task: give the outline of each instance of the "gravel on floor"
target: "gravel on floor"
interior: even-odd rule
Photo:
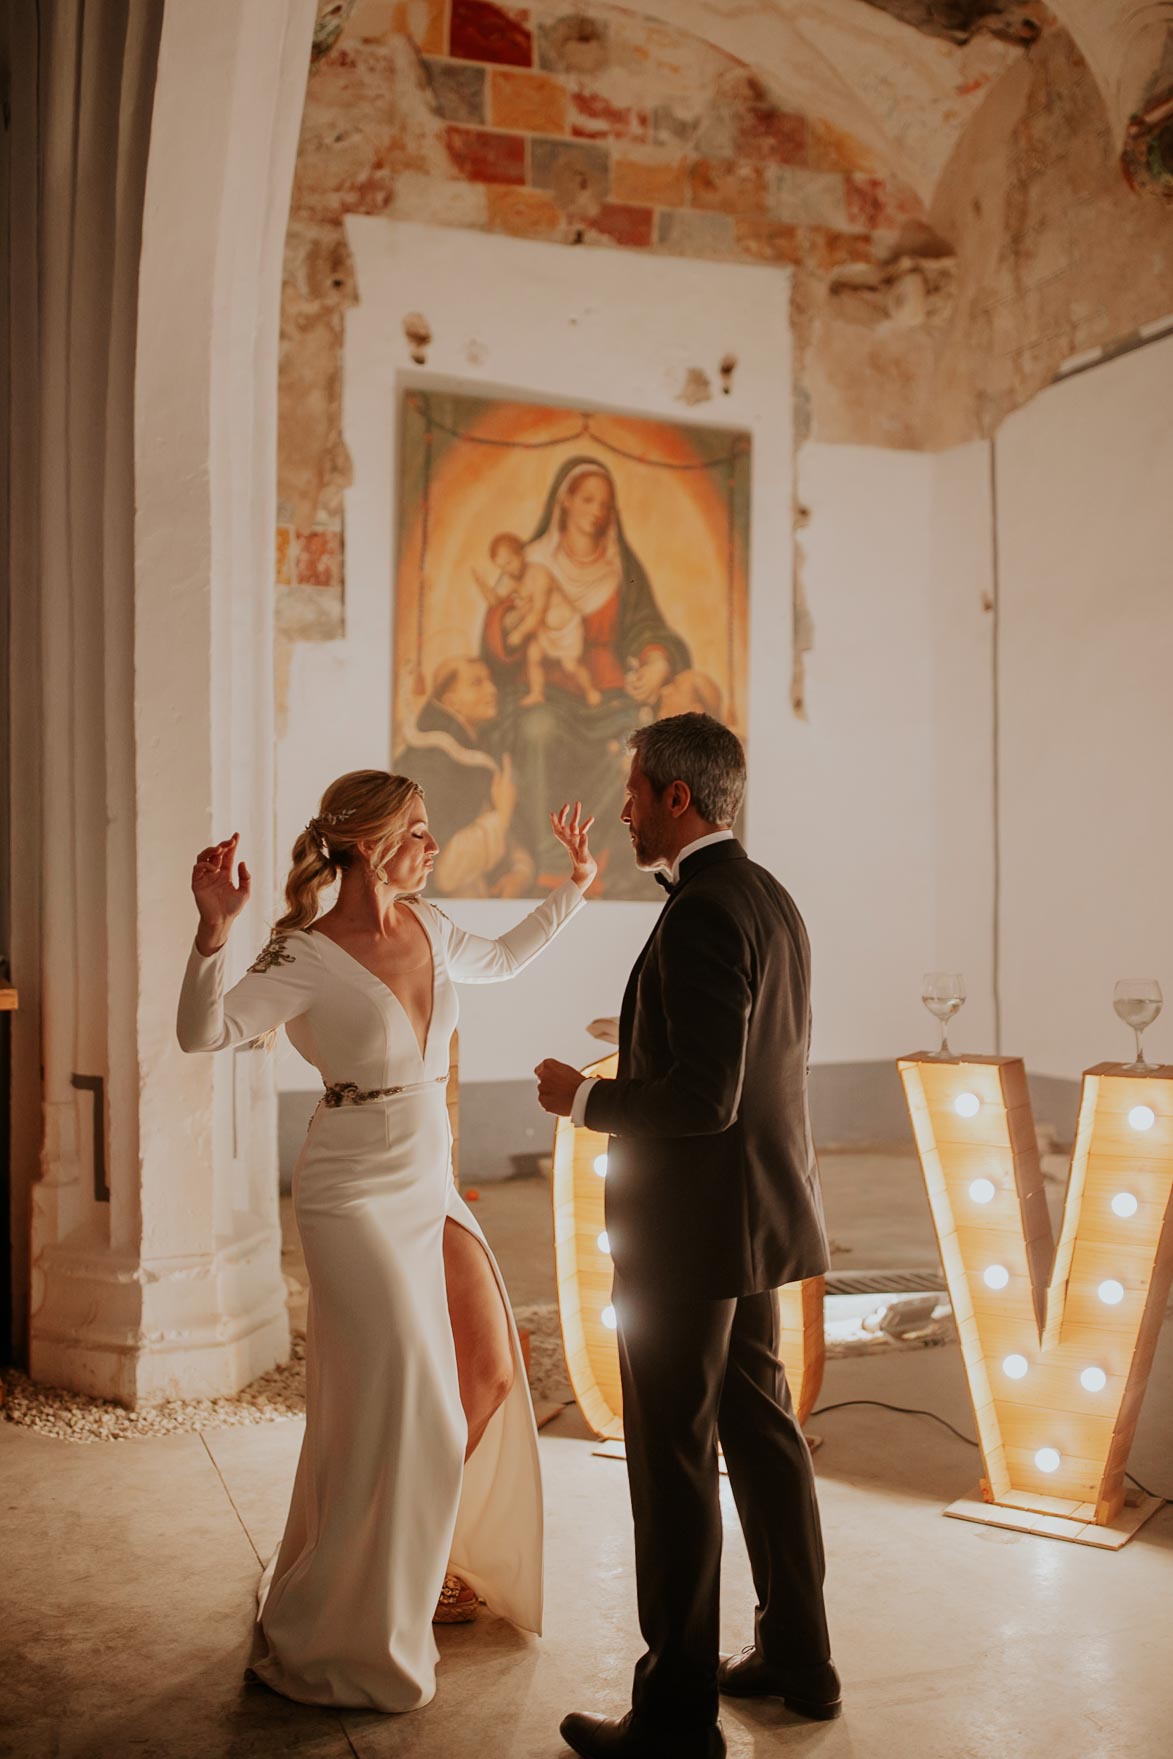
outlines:
[[[235,1395],[207,1399],[173,1400],[132,1410],[116,1403],[65,1390],[37,1385],[16,1368],[0,1374],[4,1395],[0,1410],[1,1419],[57,1439],[83,1444],[275,1422],[305,1415],[305,1338],[302,1332],[293,1332],[291,1359],[266,1373]],[[573,1400],[563,1357],[560,1324],[556,1304],[537,1304],[516,1309],[517,1324],[529,1331],[531,1360],[530,1383],[535,1403],[564,1404]]]
[[[564,1356],[560,1316],[556,1303],[538,1303],[514,1307],[514,1312],[518,1327],[529,1331],[529,1381],[535,1404],[566,1404],[574,1401],[574,1395],[569,1380]]]
[[[2,1419],[64,1441],[83,1443],[120,1440],[280,1421],[305,1414],[304,1334],[293,1333],[290,1360],[267,1372],[237,1394],[209,1399],[172,1400],[131,1410],[114,1402],[36,1384],[17,1369],[3,1371],[4,1400],[0,1410]]]
[[[1,1377],[4,1393],[0,1418],[60,1440],[83,1444],[275,1422],[305,1415],[305,1336],[299,1331],[293,1332],[291,1359],[261,1376],[238,1394],[210,1399],[174,1400],[130,1410],[116,1403],[60,1389],[36,1385],[17,1369],[6,1370]],[[560,1318],[556,1303],[531,1303],[514,1308],[517,1325],[529,1332],[529,1383],[537,1406],[564,1405],[574,1401],[564,1358]],[[828,1324],[826,1346],[827,1359],[856,1355],[882,1356],[901,1350],[930,1347],[955,1341],[956,1330],[947,1307],[942,1308],[924,1330],[909,1338],[888,1337],[858,1315]],[[860,1305],[858,1297],[848,1299],[848,1304]]]

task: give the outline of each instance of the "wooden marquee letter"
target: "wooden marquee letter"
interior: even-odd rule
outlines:
[[[586,1421],[599,1437],[618,1443],[623,1437],[622,1404],[614,1312],[611,1306],[612,1266],[605,1230],[604,1197],[607,1137],[558,1119],[554,1150],[553,1189],[556,1274],[565,1355],[572,1388]],[[786,1285],[778,1293],[781,1322],[780,1350],[799,1423],[805,1422],[818,1394],[824,1366],[823,1277]],[[583,1069],[586,1076],[614,1077],[619,1059],[613,1054]]]
[[[1023,1061],[992,1057],[945,1061],[919,1054],[899,1062],[960,1340],[984,1464],[983,1501],[954,1504],[948,1513],[1112,1548],[1121,1546],[1160,1503],[1149,1497],[1125,1507],[1125,1471],[1173,1273],[1173,1066],[1138,1075],[1106,1063],[1086,1070],[1058,1247],[1053,1246]]]

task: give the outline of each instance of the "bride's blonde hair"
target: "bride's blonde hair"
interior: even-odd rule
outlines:
[[[274,926],[274,934],[308,928],[318,916],[320,892],[356,861],[363,859],[357,847],[360,842],[371,845],[368,858],[376,873],[393,854],[404,838],[413,801],[423,795],[422,787],[410,778],[375,770],[360,770],[338,777],[324,792],[317,812],[296,839],[291,852],[292,865],[285,885],[286,911]]]

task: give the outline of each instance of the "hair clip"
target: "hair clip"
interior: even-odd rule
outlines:
[[[333,861],[326,837],[316,820],[311,819],[305,826],[305,832],[311,839],[315,848],[323,860],[329,862]]]

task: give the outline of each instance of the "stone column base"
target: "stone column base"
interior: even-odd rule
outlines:
[[[290,1334],[277,1228],[260,1226],[254,1217],[240,1217],[241,1232],[210,1254],[152,1261],[114,1253],[101,1243],[76,1238],[44,1250],[35,1265],[30,1340],[30,1375],[34,1381],[129,1405],[232,1395],[289,1356]]]

